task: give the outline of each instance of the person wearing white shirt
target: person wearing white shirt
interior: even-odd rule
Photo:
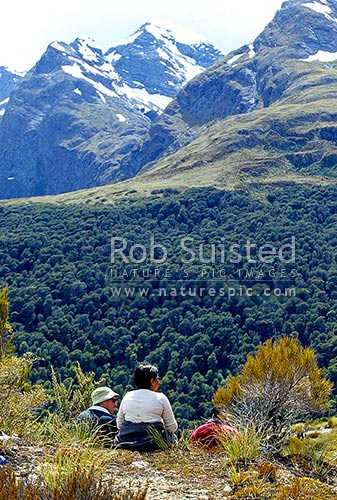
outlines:
[[[160,381],[157,368],[151,365],[139,365],[135,372],[135,383],[138,389],[128,392],[124,397],[120,405],[117,416],[117,424],[118,432],[115,440],[115,444],[124,449],[143,451],[153,451],[160,448],[160,443],[172,443],[176,439],[174,435],[178,427],[171,405],[167,397],[163,393],[158,392]],[[161,437],[161,439],[156,439],[156,435]]]

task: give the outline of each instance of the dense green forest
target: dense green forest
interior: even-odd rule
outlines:
[[[16,352],[21,355],[28,351],[39,358],[32,372],[32,381],[50,386],[51,365],[65,382],[73,377],[73,368],[78,361],[85,372],[94,371],[98,377],[105,375],[108,383],[121,393],[130,388],[134,368],[138,362],[147,361],[158,365],[162,379],[162,390],[169,396],[181,425],[207,414],[214,392],[230,373],[236,373],[244,362],[248,353],[255,351],[259,343],[271,337],[292,335],[315,350],[320,365],[327,368],[327,375],[333,382],[337,382],[337,270],[336,259],[337,187],[302,188],[294,185],[277,190],[261,200],[245,192],[225,192],[210,188],[190,190],[179,195],[168,191],[146,199],[124,199],[109,205],[71,205],[49,204],[5,205],[0,208],[1,226],[0,251],[1,255],[0,284],[9,288],[10,321],[15,331]]]

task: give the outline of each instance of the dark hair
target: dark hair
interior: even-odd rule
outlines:
[[[211,409],[210,416],[212,418],[220,418],[222,414],[222,411],[220,407],[219,406],[215,406]]]
[[[155,366],[151,365],[139,365],[136,369],[135,371],[134,378],[136,386],[140,389],[149,389],[151,385],[151,379],[154,379],[158,378],[158,370]]]

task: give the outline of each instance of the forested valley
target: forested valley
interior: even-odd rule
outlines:
[[[1,208],[0,268],[1,288],[8,286],[11,324],[15,332],[16,351],[19,356],[29,351],[37,358],[31,377],[32,382],[41,384],[47,389],[51,387],[51,367],[65,384],[73,378],[75,365],[79,363],[84,372],[95,371],[97,378],[102,376],[121,394],[131,387],[134,368],[139,362],[148,361],[158,366],[162,379],[161,388],[169,397],[182,427],[208,413],[214,393],[229,375],[237,373],[249,353],[255,352],[260,342],[287,335],[296,337],[304,345],[314,348],[320,366],[326,368],[328,379],[337,383],[337,270],[336,259],[337,187],[302,187],[291,185],[280,188],[265,196],[257,196],[246,191],[226,192],[210,188],[192,189],[181,194],[166,190],[147,199],[122,199],[109,204],[4,204]],[[267,257],[257,249],[265,245],[276,250]],[[112,260],[112,238],[120,250]],[[337,410],[336,403],[331,406],[332,415]],[[230,254],[231,244],[237,250]]]

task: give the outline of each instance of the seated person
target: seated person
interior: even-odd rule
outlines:
[[[124,449],[140,451],[154,451],[162,448],[162,444],[167,445],[175,442],[176,438],[174,434],[178,427],[168,398],[162,393],[158,391],[160,385],[157,368],[151,365],[139,365],[135,371],[134,381],[138,389],[128,392],[124,397],[120,405],[117,417],[117,423],[118,433],[115,439],[115,444]]]
[[[210,418],[206,423],[198,427],[193,433],[191,437],[192,441],[197,444],[203,446],[207,448],[212,448],[220,445],[222,440],[226,435],[239,436],[240,434],[238,431],[228,425],[226,425],[221,417],[223,413],[219,407],[213,407],[211,411]]]
[[[114,437],[117,433],[116,418],[112,415],[117,405],[118,394],[108,387],[103,386],[95,388],[91,394],[92,406],[78,415],[77,420],[80,421],[90,421],[95,427],[99,427],[100,431],[104,434]]]

